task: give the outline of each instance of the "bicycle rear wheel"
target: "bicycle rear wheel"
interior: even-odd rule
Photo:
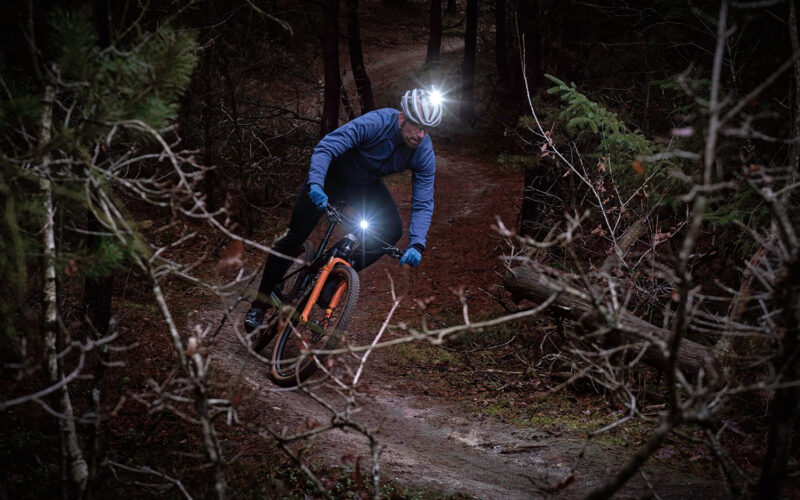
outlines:
[[[282,295],[290,300],[295,297],[307,272],[300,270],[304,265],[293,261],[285,276],[288,276],[277,286],[278,290]],[[271,315],[267,318],[259,329],[254,332],[253,341],[253,349],[257,352],[263,350],[274,336],[277,328],[279,312],[277,307],[273,307]],[[303,244],[299,253],[294,257],[302,258],[307,262],[311,262],[315,255],[315,250],[313,244],[307,240]]]
[[[309,315],[309,321],[305,324],[299,325],[296,317],[291,319],[276,342],[273,351],[271,377],[276,384],[283,387],[291,387],[309,378],[316,371],[318,364],[325,363],[326,355],[308,353],[314,350],[331,350],[337,346],[352,318],[359,294],[360,286],[357,273],[353,268],[341,264],[334,267],[326,282],[335,279],[339,284],[339,289],[343,289],[340,299],[329,315],[326,309],[315,303]],[[297,305],[298,314],[305,305],[304,301]]]

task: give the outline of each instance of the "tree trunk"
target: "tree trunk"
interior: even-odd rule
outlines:
[[[462,104],[462,114],[465,120],[471,125],[474,118],[474,85],[476,58],[477,36],[478,4],[477,0],[467,0],[466,7],[466,24],[464,58],[462,68],[462,90],[461,94]]]
[[[507,51],[506,10],[506,0],[495,0],[495,7],[496,28],[495,45],[495,50],[496,66],[499,88],[505,90],[510,84],[510,70]]]
[[[375,109],[375,104],[370,80],[366,72],[363,55],[360,32],[358,13],[358,0],[348,0],[348,42],[349,54],[354,80],[359,97],[361,108],[360,112],[362,115]]]
[[[776,390],[771,404],[772,414],[770,427],[767,438],[767,450],[756,491],[755,498],[764,499],[778,498],[787,474],[787,464],[791,454],[793,433],[800,406],[800,387],[785,387]],[[784,374],[778,381],[783,382],[797,381],[800,377],[800,310],[800,283],[784,281],[784,317],[786,321],[786,329],[783,340],[783,353],[775,367],[776,373]],[[797,276],[800,272],[800,262],[795,261],[786,276]]]
[[[56,245],[55,236],[53,192],[51,181],[45,174],[40,180],[40,186],[44,199],[45,220],[42,232],[43,236],[43,268],[44,272],[43,293],[44,324],[42,330],[44,335],[46,372],[51,383],[56,383],[62,379],[63,375],[57,354],[58,336],[58,315],[57,310],[58,300],[56,282]],[[63,384],[59,390],[58,406],[62,415],[59,421],[64,442],[63,446],[67,454],[71,484],[74,490],[74,496],[80,496],[85,491],[88,475],[88,466],[83,457],[78,438],[70,397],[68,384]],[[55,97],[55,86],[49,85],[45,89],[44,106],[40,127],[38,151],[42,151],[51,140],[52,113]],[[47,163],[46,155],[42,160]]]
[[[784,387],[776,390],[770,406],[772,413],[770,426],[767,438],[767,450],[754,497],[761,499],[778,498],[787,475],[787,464],[791,454],[793,433],[800,410],[800,387]],[[780,382],[797,381],[800,377],[800,285],[794,277],[800,275],[800,256],[797,249],[788,238],[784,238],[784,247],[790,249],[790,255],[786,257],[787,267],[781,274],[785,278],[774,289],[783,291],[783,314],[785,326],[781,342],[782,352],[774,367],[776,373],[781,374]],[[793,138],[800,136],[800,61],[794,61],[794,119],[792,125]],[[799,0],[789,0],[789,27],[792,52],[796,53],[800,48],[798,37],[797,14]],[[800,145],[794,143],[790,152],[790,164],[788,185],[797,181],[800,158]],[[787,203],[791,203],[789,190],[784,198]]]
[[[767,235],[761,247],[752,256],[745,267],[741,277],[738,291],[729,305],[725,321],[736,322],[746,310],[748,303],[752,300],[751,288],[755,276],[752,270],[758,268],[760,262],[767,254],[768,248],[773,242],[777,236],[777,231],[771,230]],[[723,336],[714,346],[715,356],[719,359],[723,359],[735,352],[734,347],[734,339],[730,336]]]
[[[92,338],[101,338],[107,334],[112,310],[113,273],[108,276],[96,278],[86,277],[84,283],[84,306],[86,317],[86,333]],[[89,252],[99,250],[105,237],[95,234],[105,230],[92,211],[87,210],[87,229],[89,233],[86,240]]]
[[[42,330],[44,338],[46,371],[50,383],[56,383],[58,378],[57,337],[57,305],[56,272],[55,263],[56,259],[53,196],[51,180],[44,175],[40,180],[40,188],[43,195],[45,219],[42,231],[43,239],[43,268],[44,272],[43,289],[43,302],[44,322]],[[51,140],[52,113],[55,96],[55,88],[49,84],[45,90],[43,115],[41,121],[39,137],[39,149],[40,153]],[[46,156],[43,161],[47,160]]]
[[[325,0],[323,12],[323,61],[325,82],[324,87],[324,100],[320,134],[322,136],[338,128],[338,122],[340,91],[341,86],[339,64],[338,36],[339,0]]]
[[[537,154],[533,165],[525,165],[524,178],[523,198],[520,213],[520,233],[538,240],[544,236],[541,226],[537,227],[536,221],[540,219],[544,205],[542,198],[538,193],[546,193],[550,188],[554,177],[553,170],[555,166],[552,161]]]
[[[341,101],[344,108],[346,117],[346,121],[350,121],[356,117],[356,114],[352,107],[351,102],[344,85],[341,85]]]
[[[103,49],[111,45],[111,37],[110,14],[108,2],[104,1],[94,2],[94,18],[99,48]]]
[[[537,303],[543,302],[554,293],[560,293],[550,310],[554,313],[565,316],[576,322],[587,331],[595,331],[608,326],[591,304],[563,291],[561,286],[542,273],[528,267],[521,266],[507,272],[503,280],[504,287],[517,297],[525,298]],[[677,366],[687,375],[692,375],[708,363],[714,364],[713,349],[685,339],[681,343],[678,352]],[[627,328],[635,329],[649,336],[667,342],[670,337],[670,331],[657,327],[626,311],[622,311],[618,321]],[[602,337],[593,339],[611,345],[642,344],[644,339],[627,332],[611,330]],[[656,346],[650,346],[642,357],[642,361],[650,365],[663,369],[667,367],[667,359],[661,349]]]
[[[534,95],[539,89],[543,80],[541,48],[540,12],[538,0],[519,0],[517,15],[518,31],[520,36],[519,45],[520,55],[519,59],[524,63],[524,68],[520,68],[519,75],[515,84],[518,90],[518,98],[527,104],[527,91]]]
[[[430,0],[429,30],[430,28],[426,59],[426,64],[439,61],[440,56],[442,33],[442,0]]]
[[[200,72],[201,78],[197,79],[200,109],[200,120],[202,135],[202,146],[203,164],[208,167],[216,166],[216,154],[215,133],[218,122],[216,118],[219,107],[218,94],[213,85],[220,80],[215,73],[213,61],[215,50],[212,44],[203,52],[200,62]],[[202,185],[207,210],[213,213],[217,208],[217,198],[216,193],[218,186],[215,169],[210,169],[205,172]],[[210,10],[212,2],[203,2],[202,7],[203,22],[207,27],[214,24]]]
[[[623,265],[625,255],[630,248],[637,242],[640,237],[644,235],[647,230],[647,217],[643,217],[634,221],[626,230],[621,237],[617,239],[614,248],[613,253],[606,258],[598,270],[601,272],[610,273],[615,269]]]
[[[792,124],[792,138],[796,140],[800,137],[800,59],[796,59],[793,66],[794,72],[794,118]],[[800,49],[800,40],[798,36],[798,20],[797,11],[800,0],[790,0],[789,4],[790,8],[788,20],[792,53],[797,53]],[[789,185],[797,181],[800,176],[800,142],[794,142],[791,148],[790,161],[790,177],[787,183]]]
[[[213,53],[217,55],[215,61],[219,69],[224,87],[227,94],[227,111],[222,111],[232,119],[235,131],[233,138],[236,152],[236,156],[233,160],[236,165],[244,165],[244,137],[245,133],[242,129],[239,118],[238,99],[237,100],[238,93],[235,87],[235,83],[229,70],[228,63],[231,59],[224,49],[225,44],[219,44],[219,48],[214,48]]]
[[[84,297],[83,301],[85,314],[83,322],[84,336],[96,340],[105,337],[109,332],[112,308],[113,273],[108,276],[97,278],[86,277],[84,281]],[[94,493],[92,486],[98,475],[103,456],[101,414],[100,383],[103,377],[109,358],[106,344],[98,347],[100,361],[97,363],[92,381],[91,400],[94,417],[94,435],[89,454],[88,480],[87,497],[92,498]],[[96,234],[105,230],[92,210],[87,210],[87,229],[89,233],[86,238],[87,248],[90,252],[99,250],[105,237]]]

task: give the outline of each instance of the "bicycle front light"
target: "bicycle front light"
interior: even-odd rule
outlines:
[[[366,219],[362,219],[359,224],[361,229],[364,230],[365,230],[369,227],[369,223]]]

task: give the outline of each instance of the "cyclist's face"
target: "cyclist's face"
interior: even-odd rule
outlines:
[[[401,127],[402,138],[406,145],[414,149],[418,147],[420,143],[427,133],[426,129],[411,122],[403,117]]]

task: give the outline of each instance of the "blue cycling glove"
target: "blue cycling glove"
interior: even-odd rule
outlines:
[[[308,195],[313,204],[320,210],[324,209],[328,203],[328,196],[324,192],[321,186],[317,184],[310,184]]]
[[[413,247],[409,247],[404,253],[400,260],[400,264],[408,264],[414,267],[418,265],[421,261],[421,254],[419,250]]]

